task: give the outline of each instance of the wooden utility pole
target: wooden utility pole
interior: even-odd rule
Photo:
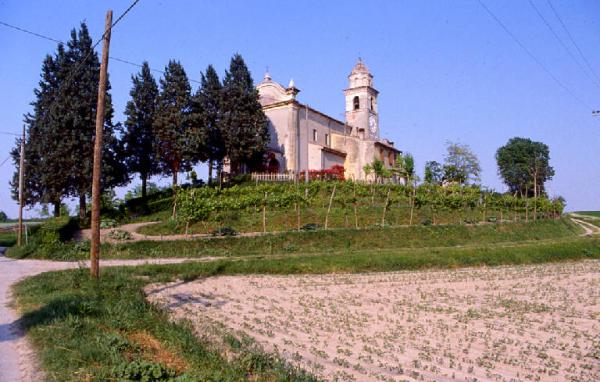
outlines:
[[[91,227],[92,235],[90,255],[90,270],[92,277],[99,279],[100,237],[100,185],[102,158],[102,139],[105,116],[105,101],[110,40],[112,21],[112,10],[108,10],[106,15],[105,28],[105,32],[103,36],[103,44],[102,59],[100,69],[100,75],[98,91],[98,98],[95,129],[95,136],[93,162],[92,197]]]
[[[22,136],[20,149],[19,172],[19,209],[18,226],[18,230],[17,245],[20,246],[22,245],[23,228],[23,211],[24,197],[23,193],[24,179],[24,168],[25,146],[25,126],[23,126]]]

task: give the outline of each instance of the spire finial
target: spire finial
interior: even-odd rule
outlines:
[[[289,83],[288,88],[293,89],[291,88],[295,88],[295,83],[293,79],[294,78],[292,78]]]
[[[264,76],[264,81],[270,81],[271,79],[271,77],[269,71],[269,67],[267,64],[266,69]]]

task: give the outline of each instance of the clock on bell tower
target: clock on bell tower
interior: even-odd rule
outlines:
[[[366,136],[375,139],[379,138],[379,126],[377,101],[378,91],[373,86],[373,77],[369,70],[360,57],[348,77],[349,82],[349,86],[344,92],[346,100],[346,110],[345,114],[348,125],[352,126],[364,131]]]

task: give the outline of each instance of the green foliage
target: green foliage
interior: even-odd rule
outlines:
[[[232,175],[241,172],[244,164],[250,169],[262,169],[264,155],[270,138],[268,130],[267,119],[259,102],[259,97],[250,73],[241,55],[237,54],[231,58],[229,70],[226,72],[223,84],[222,109],[222,118],[220,124],[220,130],[227,156],[231,163]]]
[[[174,382],[175,380],[176,372],[167,368],[161,364],[142,360],[136,360],[132,362],[124,362],[120,364],[113,369],[113,377],[123,379],[129,381],[139,381],[150,382],[165,381]]]
[[[9,219],[8,218],[5,212],[0,210],[0,222],[5,222]]]
[[[79,229],[77,218],[63,217],[45,220],[43,224],[31,227],[31,232],[28,244],[20,247],[12,247],[7,250],[7,255],[11,257],[22,258],[34,255],[43,258],[67,258],[72,256],[72,246],[67,244]]]
[[[144,62],[140,73],[132,77],[133,86],[130,92],[131,100],[128,101],[124,114],[128,117],[124,123],[126,129],[121,139],[128,172],[133,173],[139,173],[142,180],[140,196],[146,196],[146,182],[149,177],[159,172],[157,153],[158,153],[157,141],[154,136],[153,125],[156,118],[156,113],[158,93],[158,86],[150,71],[148,63]]]
[[[476,210],[489,210],[504,214],[519,214],[532,209],[535,204],[539,217],[558,217],[562,213],[564,206],[560,199],[539,198],[535,200],[527,200],[515,197],[509,194],[500,194],[485,190],[477,186],[442,186],[426,183],[413,190],[412,185],[386,184],[368,184],[347,182],[316,181],[306,184],[283,183],[248,185],[238,185],[224,189],[205,187],[178,190],[177,197],[179,208],[179,219],[187,222],[210,221],[218,221],[221,213],[235,211],[257,212],[264,206],[269,210],[284,210],[294,215],[293,208],[300,206],[310,209],[326,207],[334,185],[336,189],[333,207],[350,213],[354,205],[365,206],[376,204],[382,209],[386,201],[391,212],[403,203],[407,208],[411,206],[413,195],[416,209],[431,214],[431,220],[436,224],[436,215],[447,212],[456,215],[463,215]],[[388,200],[388,189],[390,193]]]
[[[132,237],[130,233],[126,231],[120,230],[112,230],[106,235],[110,238],[114,240],[121,241],[131,240]]]
[[[216,230],[212,231],[211,234],[213,236],[235,236],[237,235],[237,231],[233,228],[228,226],[223,226],[225,227],[221,227]]]
[[[163,172],[173,175],[173,186],[177,185],[177,172],[182,171],[189,171],[194,161],[193,148],[190,144],[191,124],[191,88],[184,67],[178,62],[171,59],[165,69],[164,75],[160,82],[160,92],[157,103],[156,115],[153,126],[153,132],[158,142],[158,151]]]
[[[554,176],[554,170],[549,163],[550,159],[548,146],[541,142],[536,142],[526,138],[515,137],[510,139],[505,146],[500,147],[496,153],[496,159],[498,167],[498,171],[511,193],[518,193],[522,195],[528,195],[534,191],[534,183],[536,186],[538,195],[543,194],[544,186],[545,182]]]
[[[425,163],[424,177],[424,181],[430,184],[441,185],[443,180],[443,169],[441,164],[436,161],[429,161]]]
[[[79,197],[81,212],[85,211],[85,195],[91,193],[93,139],[95,132],[95,122],[97,103],[99,72],[99,58],[92,48],[93,43],[86,25],[82,23],[78,31],[72,30],[71,37],[66,46],[59,44],[55,55],[46,57],[43,64],[41,79],[35,93],[36,98],[33,104],[33,112],[25,116],[27,135],[25,146],[25,156],[27,167],[25,180],[26,200],[28,205],[39,203],[51,203],[55,205],[55,217],[58,213],[58,206],[62,198],[70,196]],[[112,122],[113,109],[110,93],[106,95],[106,113],[104,117],[102,185],[108,188],[123,184],[127,179],[125,169],[118,157],[118,147]],[[19,158],[19,139],[16,146],[11,152],[16,170],[11,183],[15,198],[18,184]]]
[[[223,119],[223,87],[215,70],[212,65],[209,65],[204,73],[201,73],[201,85],[197,92],[192,99],[192,113],[195,127],[199,130],[196,134],[197,143],[198,147],[203,149],[208,160],[212,162],[222,163],[226,153],[226,149],[221,128],[221,124]]]
[[[476,182],[480,179],[481,168],[477,157],[468,145],[449,142],[447,144],[447,153],[445,157],[444,170],[444,181],[452,183],[456,183],[461,185]]]

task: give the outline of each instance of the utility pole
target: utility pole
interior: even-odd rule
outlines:
[[[97,279],[99,278],[100,237],[100,185],[102,158],[102,142],[103,128],[105,116],[105,101],[110,40],[112,23],[112,10],[108,10],[106,14],[105,29],[103,37],[103,46],[98,93],[98,99],[95,126],[95,136],[93,162],[92,197],[91,228],[92,234],[90,257],[90,268],[91,276]]]
[[[25,126],[23,126],[22,136],[21,141],[20,149],[19,172],[19,209],[18,226],[18,230],[17,245],[20,246],[22,245],[23,228],[23,210],[24,198],[23,194],[24,176],[24,168],[25,146]]]

